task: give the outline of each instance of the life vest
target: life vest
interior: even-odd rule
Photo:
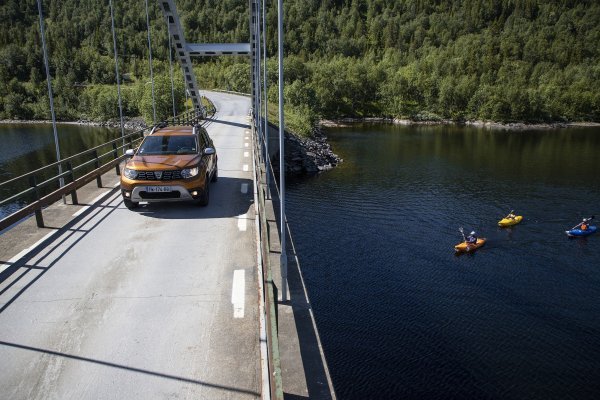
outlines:
[[[582,224],[581,226],[581,230],[587,230],[588,226],[586,224]]]

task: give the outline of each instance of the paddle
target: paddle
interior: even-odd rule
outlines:
[[[466,238],[465,236],[463,227],[459,227],[459,230],[463,237],[463,239],[466,243]]]
[[[575,226],[576,227],[574,227],[569,230],[573,230],[577,228],[583,224],[585,222],[587,222],[595,218],[595,216],[593,215],[589,218],[588,218],[584,221],[583,221]]]
[[[505,219],[508,219],[511,214],[513,214],[514,210],[511,210],[507,216],[506,215]]]

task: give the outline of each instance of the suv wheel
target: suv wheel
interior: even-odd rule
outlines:
[[[136,208],[140,205],[139,204],[138,202],[134,202],[128,199],[123,198],[124,205],[130,210]]]
[[[211,181],[212,182],[217,182],[218,178],[218,166],[216,163],[215,166]]]
[[[202,192],[201,196],[197,199],[197,204],[201,206],[207,206],[209,202],[209,185],[210,181],[208,175],[207,175],[205,179],[204,185],[204,189]]]

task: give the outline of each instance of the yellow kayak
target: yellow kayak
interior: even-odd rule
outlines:
[[[515,225],[521,222],[523,218],[523,216],[516,216],[513,218],[504,218],[498,222],[498,225],[502,227],[505,227]]]
[[[455,246],[454,247],[457,252],[470,252],[475,250],[479,248],[485,244],[486,240],[485,238],[478,238],[476,243],[474,244],[468,244],[466,241],[459,244]]]

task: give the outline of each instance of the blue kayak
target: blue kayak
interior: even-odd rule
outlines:
[[[596,232],[598,227],[594,226],[589,226],[586,230],[576,229],[574,229],[566,231],[566,234],[570,237],[582,237],[590,235]]]

